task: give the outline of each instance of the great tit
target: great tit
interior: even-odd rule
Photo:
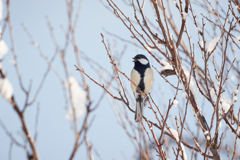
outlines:
[[[143,93],[148,94],[152,86],[154,74],[153,75],[153,70],[151,69],[149,61],[145,55],[139,54],[133,58],[134,66],[134,67],[131,72],[131,81],[134,83],[131,83],[131,88],[133,91],[136,101],[135,122],[140,122],[142,118],[143,105],[144,103],[145,96],[141,94],[140,89]]]

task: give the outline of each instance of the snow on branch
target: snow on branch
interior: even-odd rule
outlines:
[[[0,92],[3,97],[4,98],[8,100],[11,99],[11,98],[13,94],[13,89],[12,85],[6,77],[5,78],[1,78],[0,81]]]
[[[160,61],[163,65],[163,67],[159,69],[160,74],[161,73],[166,70],[171,69],[169,70],[173,70],[173,69],[172,65],[165,61],[165,59],[163,59]]]
[[[74,117],[73,113],[75,112],[75,116],[77,120],[79,118],[84,114],[86,107],[85,103],[86,99],[86,92],[83,90],[81,88],[78,83],[78,82],[75,77],[70,77],[66,83],[65,82],[65,87],[69,89],[70,91],[70,96],[72,103],[72,107],[68,109],[68,112],[66,116],[67,119],[72,120],[74,119]]]
[[[2,59],[4,55],[8,52],[8,48],[6,44],[2,39],[0,42],[0,61]]]
[[[216,46],[219,42],[220,41],[220,37],[216,37],[211,41],[206,41],[206,48],[207,52],[211,52],[215,49],[213,48],[216,48]],[[201,47],[204,47],[204,42],[202,41],[200,42],[199,42]]]
[[[169,128],[170,133],[174,136],[177,143],[179,142],[179,137],[178,133],[175,129]],[[184,158],[183,159],[187,160],[187,154],[186,154],[184,145],[181,143],[180,142],[180,146],[182,150],[182,152],[180,151],[179,153],[182,157],[182,153],[183,151],[183,156]]]

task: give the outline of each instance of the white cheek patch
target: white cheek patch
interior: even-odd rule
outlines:
[[[137,60],[141,63],[141,64],[146,65],[149,63],[148,60],[147,60],[143,58]]]

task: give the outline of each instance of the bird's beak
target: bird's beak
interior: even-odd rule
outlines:
[[[137,62],[137,59],[135,58],[133,58],[133,62]]]

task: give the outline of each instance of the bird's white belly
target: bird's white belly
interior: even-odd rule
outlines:
[[[151,68],[147,68],[145,71],[144,77],[143,82],[144,80],[144,93],[148,94],[152,86],[153,80],[153,72]],[[138,86],[141,80],[141,76],[134,68],[131,73],[131,79],[134,84],[131,83],[131,87],[134,93],[135,93],[137,89],[136,90],[136,86]]]

